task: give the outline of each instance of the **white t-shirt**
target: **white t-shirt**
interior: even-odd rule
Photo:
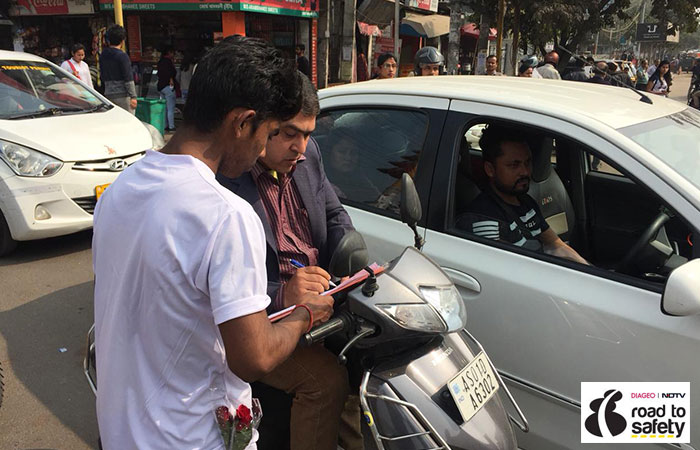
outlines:
[[[98,201],[94,216],[93,261],[95,276],[95,306],[97,373],[97,414],[102,442],[106,450],[153,449],[218,449],[224,446],[215,419],[214,409],[223,405],[234,411],[240,404],[251,405],[251,387],[231,372],[227,365],[224,345],[217,325],[232,319],[264,310],[270,301],[266,294],[265,239],[262,224],[250,204],[218,184],[213,172],[201,161],[187,155],[169,155],[148,151],[146,157],[123,172]]]
[[[63,62],[60,67],[66,71],[78,77],[81,81],[87,85],[92,88],[93,86],[92,79],[90,74],[90,70],[88,64],[83,61],[77,62],[72,58]],[[70,65],[71,63],[77,72],[77,75],[74,73],[73,68]]]

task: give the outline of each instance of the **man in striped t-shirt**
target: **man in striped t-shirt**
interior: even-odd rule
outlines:
[[[576,251],[563,241],[559,237],[548,225],[535,201],[527,194],[531,175],[532,154],[525,138],[518,130],[503,126],[491,124],[483,132],[479,145],[483,151],[484,169],[489,179],[489,186],[468,206],[468,211],[457,218],[457,227],[470,231],[479,236],[512,244],[522,248],[543,252],[582,263],[588,264]]]

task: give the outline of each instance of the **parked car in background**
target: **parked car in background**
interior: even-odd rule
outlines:
[[[92,214],[97,200],[106,187],[115,180],[119,173],[142,157],[147,150],[162,144],[162,138],[154,128],[145,126],[131,114],[118,107],[49,61],[34,55],[16,52],[0,51],[0,257],[15,249],[17,242],[69,234],[92,227]]]
[[[321,112],[314,135],[322,152],[327,175],[365,240],[372,258],[384,262],[395,255],[413,236],[399,219],[400,180],[405,172],[413,177],[424,208],[419,229],[426,241],[423,251],[445,270],[457,286],[467,307],[468,327],[484,345],[530,422],[530,433],[518,433],[518,447],[529,450],[582,449],[581,438],[581,381],[690,381],[691,398],[700,398],[700,245],[700,114],[680,102],[654,97],[650,105],[631,89],[576,83],[504,77],[450,77],[446,76],[380,80],[334,87],[320,91]],[[526,136],[532,151],[532,176],[529,195],[535,200],[551,228],[592,264],[585,265],[480,236],[458,226],[456,220],[488,183],[478,137],[491,124],[509,125]],[[691,428],[691,448],[700,448],[700,426]],[[692,401],[690,417],[700,417],[700,402]],[[645,449],[676,448],[649,441]],[[597,449],[618,448],[611,444],[598,444]]]

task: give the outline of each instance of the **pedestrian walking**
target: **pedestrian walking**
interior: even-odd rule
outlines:
[[[104,87],[104,94],[110,101],[133,114],[137,106],[137,96],[131,66],[131,62],[127,54],[121,49],[126,37],[125,29],[119,25],[113,25],[106,31],[106,36],[109,46],[103,50],[100,56],[100,67],[101,77]]]
[[[166,101],[166,117],[167,121],[165,131],[175,131],[175,120],[174,116],[175,112],[177,87],[176,82],[177,71],[173,62],[174,50],[171,46],[166,46],[163,50],[159,61],[157,65],[158,78],[157,87],[160,97]]]
[[[646,87],[646,91],[658,95],[668,96],[672,82],[672,76],[670,72],[670,62],[667,60],[662,60],[652,76],[650,77]]]
[[[190,55],[186,55],[182,62],[178,71],[176,79],[179,84],[182,95],[182,99],[186,102],[187,97],[189,90],[190,83],[197,63],[196,59]]]
[[[637,69],[636,76],[637,77],[636,81],[636,85],[635,87],[637,90],[646,91],[646,87],[649,80],[649,76],[647,72],[649,67],[648,59],[643,59]]]
[[[396,59],[393,54],[389,53],[384,53],[378,57],[377,63],[379,70],[377,74],[372,78],[381,79],[390,79],[395,77],[397,72],[397,64]]]
[[[256,448],[257,432],[251,418],[257,416],[248,381],[259,379],[288,358],[305,332],[332,315],[333,297],[303,292],[290,316],[271,324],[265,310],[271,301],[266,292],[266,240],[262,223],[251,205],[216,182],[216,171],[233,178],[252,168],[269,140],[280,132],[280,122],[294,117],[301,109],[301,82],[293,64],[271,45],[261,40],[237,36],[222,41],[202,59],[192,81],[182,126],[160,152],[148,151],[144,158],[124,171],[101,197],[95,209],[93,244],[95,332],[98,389],[96,412],[104,449],[191,449]],[[236,444],[223,443],[235,432]],[[233,429],[230,419],[238,416],[240,420]]]
[[[489,55],[486,59],[485,65],[486,71],[485,75],[492,76],[504,76],[504,74],[498,71],[498,60],[496,55]]]
[[[77,43],[72,46],[71,51],[71,57],[62,63],[60,67],[73,75],[91,88],[93,87],[92,78],[90,72],[90,68],[87,63],[84,62],[85,54],[85,48],[83,44]]]
[[[311,69],[309,61],[304,55],[305,53],[305,48],[304,44],[297,44],[295,48],[297,66],[298,70],[311,79]]]
[[[559,62],[559,56],[557,52],[551,51],[545,55],[544,60],[544,65],[536,69],[541,78],[549,79],[562,80],[559,72],[556,68]]]

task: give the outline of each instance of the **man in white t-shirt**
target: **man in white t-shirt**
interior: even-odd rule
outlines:
[[[294,67],[264,41],[237,36],[220,44],[207,53],[193,79],[184,113],[184,124],[160,152],[148,152],[145,158],[123,172],[98,201],[94,217],[93,262],[95,274],[95,332],[97,363],[97,417],[104,449],[223,449],[223,441],[213,412],[222,405],[234,412],[241,405],[252,407],[249,382],[263,376],[292,353],[301,335],[314,323],[327,320],[332,312],[332,298],[310,293],[299,298],[302,306],[274,325],[269,322],[265,310],[271,299],[266,295],[265,238],[260,220],[249,203],[219,185],[214,176],[218,170],[236,176],[251,168],[271,137],[279,131],[280,123],[299,112],[301,83]],[[256,431],[247,449],[255,449]]]
[[[93,87],[92,79],[90,74],[90,70],[88,64],[84,62],[85,54],[85,48],[82,44],[78,43],[72,46],[71,51],[71,58],[63,62],[60,67],[81,80],[85,84],[91,88]]]

